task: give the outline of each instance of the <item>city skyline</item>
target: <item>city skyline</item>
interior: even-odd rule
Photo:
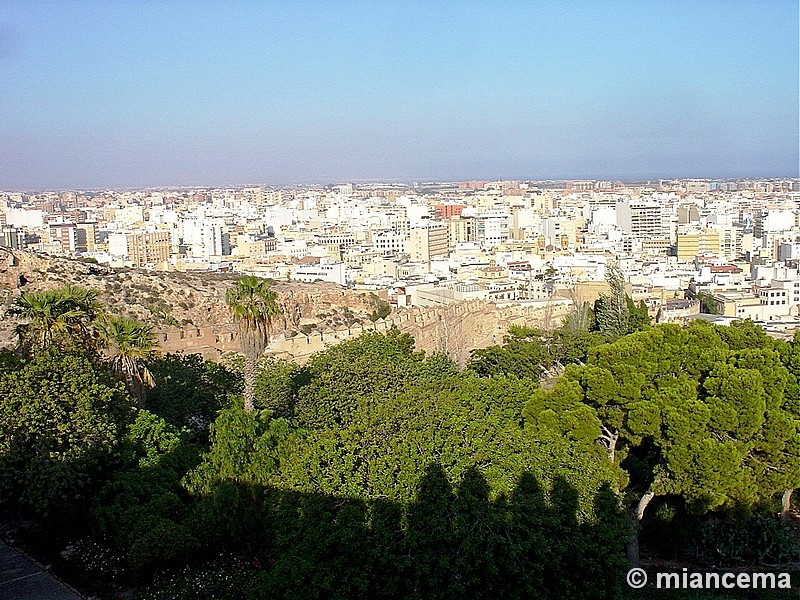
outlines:
[[[354,181],[453,181],[473,179],[608,179],[792,177],[798,176],[798,5],[797,1],[687,3],[570,3],[558,7],[535,3],[463,3],[386,5],[365,3],[187,3],[4,2],[0,30],[0,189],[78,189],[230,186],[267,182],[273,185]]]

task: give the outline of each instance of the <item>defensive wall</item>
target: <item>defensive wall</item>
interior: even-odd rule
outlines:
[[[447,306],[403,309],[373,323],[355,324],[338,329],[328,328],[293,335],[280,332],[272,336],[268,352],[303,363],[313,354],[367,331],[385,332],[394,327],[413,336],[418,349],[428,352],[443,351],[463,365],[471,349],[500,343],[510,325],[544,326],[548,320],[555,324],[569,311],[572,302],[563,298],[545,302],[499,306],[482,300],[473,300]],[[226,352],[239,350],[236,329],[231,324],[184,328],[170,327],[159,330],[159,341],[164,352],[182,351],[188,353],[198,353],[207,358],[216,359]]]

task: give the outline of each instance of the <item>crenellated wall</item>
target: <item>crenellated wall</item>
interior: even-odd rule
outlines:
[[[394,325],[415,338],[417,348],[428,352],[443,351],[463,365],[472,349],[500,343],[509,325],[556,326],[569,309],[570,301],[565,299],[498,305],[481,300],[471,300],[445,306],[404,308],[375,323],[368,322],[368,315],[376,308],[370,296],[332,284],[274,282],[282,312],[268,351],[303,363],[311,355],[368,330],[385,331]],[[157,329],[162,352],[198,353],[209,359],[218,359],[223,353],[239,350],[236,331],[225,303],[225,291],[237,278],[231,274],[187,273],[163,273],[125,269],[117,270],[97,265],[0,248],[0,301],[7,309],[15,296],[27,290],[49,289],[70,283],[100,290],[103,303],[111,310],[149,323],[170,322],[163,316],[168,314],[172,321],[186,324],[182,326],[162,325]],[[16,322],[0,309],[0,346],[14,344]],[[159,303],[163,314],[159,320],[153,310]],[[290,333],[316,327],[308,333]],[[343,325],[354,320],[365,324]]]
[[[472,300],[450,306],[405,309],[375,323],[357,324],[338,329],[315,330],[307,334],[301,333],[288,337],[283,333],[273,335],[268,353],[284,356],[302,364],[313,354],[367,331],[385,332],[395,326],[415,338],[417,348],[428,352],[443,351],[462,365],[468,357],[470,350],[500,343],[510,325],[543,326],[548,319],[560,320],[568,311],[571,304],[567,299],[533,305],[511,305],[500,307],[482,300]],[[237,334],[231,325],[163,329],[158,332],[163,352],[201,353],[205,358],[216,359],[226,352],[238,350]]]

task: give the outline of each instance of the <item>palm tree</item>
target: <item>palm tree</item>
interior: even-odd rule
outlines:
[[[145,407],[145,390],[154,386],[153,378],[145,364],[146,360],[156,354],[159,346],[152,327],[131,318],[120,316],[110,316],[105,319],[101,329],[103,340],[108,348],[109,356],[108,361],[111,368],[118,378],[124,382],[128,390],[136,399],[140,410]]]
[[[227,291],[226,300],[234,322],[238,328],[240,348],[245,358],[244,379],[244,405],[246,412],[254,411],[256,370],[257,361],[269,344],[270,334],[273,318],[282,313],[275,293],[271,290],[268,282],[253,276],[247,276],[238,279],[235,286]]]
[[[94,347],[94,322],[103,311],[98,300],[99,291],[69,285],[58,289],[23,293],[15,299],[14,304],[8,312],[27,321],[16,328],[21,347],[30,350],[37,347],[42,348],[51,344],[70,345],[76,342],[88,348]]]

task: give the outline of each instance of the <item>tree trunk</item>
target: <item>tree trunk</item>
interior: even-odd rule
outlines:
[[[616,448],[619,438],[619,432],[614,432],[603,425],[601,438],[606,444],[608,458],[611,463],[615,463],[615,454]]]
[[[630,529],[628,539],[625,546],[626,556],[631,567],[638,567],[640,560],[640,552],[638,534],[639,523],[636,520],[632,510],[628,510],[628,516]]]
[[[615,457],[616,445],[619,437],[619,433],[614,433],[609,443],[608,457],[612,465],[615,461]]]
[[[644,513],[651,500],[654,498],[655,494],[649,489],[643,496],[637,506],[635,514],[637,522],[641,522]]]
[[[784,491],[782,496],[781,517],[786,522],[789,518],[789,514],[791,507],[791,500],[793,492],[793,489],[788,489]]]
[[[642,518],[647,507],[655,495],[650,489],[642,497],[636,507],[632,507],[628,512],[628,516],[630,524],[630,532],[628,540],[626,544],[626,554],[631,567],[638,567],[640,560],[640,553],[638,536]]]
[[[245,412],[254,412],[255,396],[255,384],[257,372],[257,360],[251,357],[247,356],[245,357],[244,374],[244,408]]]

